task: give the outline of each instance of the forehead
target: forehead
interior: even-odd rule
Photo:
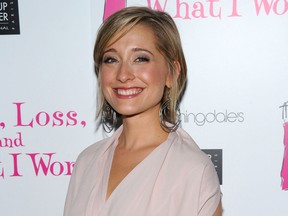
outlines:
[[[147,44],[149,42],[156,43],[155,33],[154,32],[152,28],[146,25],[142,24],[136,24],[135,26],[131,27],[125,27],[119,31],[114,34],[110,39],[106,45],[106,48],[113,46],[115,43],[120,42],[126,41],[127,42],[131,42],[135,41],[145,43],[143,44]]]

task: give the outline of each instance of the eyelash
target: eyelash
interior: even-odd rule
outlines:
[[[135,60],[135,62],[148,62],[151,60],[147,57],[141,56],[139,58],[138,56]]]
[[[107,64],[111,64],[112,63],[117,62],[117,59],[112,57],[106,57],[103,59],[103,63]]]
[[[105,64],[110,64],[114,63],[118,61],[116,58],[112,57],[105,57],[102,62]],[[141,56],[139,57],[138,57],[133,61],[136,62],[148,62],[151,60],[147,57]]]

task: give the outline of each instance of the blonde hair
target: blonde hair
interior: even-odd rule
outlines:
[[[111,40],[117,33],[121,32],[121,34],[114,42],[120,39],[136,25],[141,24],[151,29],[155,36],[156,40],[156,46],[167,62],[169,67],[169,71],[172,75],[174,82],[170,88],[165,88],[163,97],[160,103],[166,103],[167,107],[168,113],[167,111],[163,113],[163,121],[167,121],[173,125],[178,120],[177,107],[186,84],[186,80],[187,68],[185,58],[182,47],[179,33],[175,23],[170,15],[165,12],[156,11],[145,7],[128,7],[117,12],[110,16],[102,25],[99,29],[94,49],[94,57],[96,74],[99,81],[99,73],[101,70],[103,59],[103,54],[105,49],[111,41]],[[103,106],[107,103],[101,91],[101,87],[99,82],[99,105],[97,114],[97,118],[103,112]],[[180,70],[179,77],[176,71],[180,65]],[[168,127],[163,126],[169,131]],[[168,99],[171,102],[167,103]]]

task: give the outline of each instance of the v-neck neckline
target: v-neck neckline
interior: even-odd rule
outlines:
[[[149,160],[149,158],[153,157],[154,154],[162,149],[170,138],[171,138],[171,133],[169,133],[167,139],[160,144],[155,148],[141,161],[127,174],[115,188],[110,194],[108,198],[107,197],[107,193],[110,175],[111,170],[114,156],[116,148],[118,144],[118,140],[121,133],[121,131],[115,138],[114,142],[108,147],[111,148],[108,153],[106,166],[105,168],[107,171],[107,173],[103,179],[103,192],[102,196],[105,204],[107,204],[115,195],[119,189],[119,188],[123,187],[123,184],[130,179],[132,175],[140,169],[139,167],[143,166],[144,163]]]

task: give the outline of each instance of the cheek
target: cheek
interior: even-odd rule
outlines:
[[[108,91],[110,83],[111,78],[110,78],[108,73],[102,72],[101,72],[99,77],[100,91],[102,91],[103,94],[106,99],[108,95]]]
[[[112,78],[111,77],[111,73],[106,72],[108,71],[103,70],[100,72],[100,76],[99,79],[101,88],[106,88],[109,84]]]
[[[165,86],[168,73],[165,69],[161,68],[154,68],[156,69],[152,70],[148,73],[144,75],[146,77],[144,77],[147,81],[156,85],[155,87],[160,87]]]

